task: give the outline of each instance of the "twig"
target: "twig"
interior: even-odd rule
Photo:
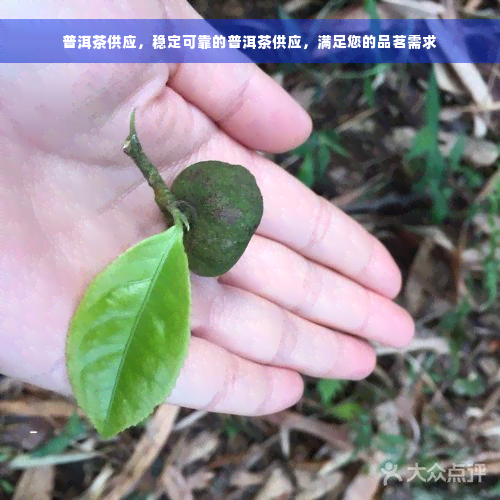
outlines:
[[[183,223],[189,230],[189,224],[185,215],[179,210],[177,200],[170,191],[159,173],[157,168],[149,159],[144,152],[138,138],[135,126],[135,108],[132,112],[130,123],[130,132],[123,145],[123,150],[134,162],[141,171],[148,183],[154,191],[155,197],[155,201],[166,217],[170,227],[174,222],[177,224]]]

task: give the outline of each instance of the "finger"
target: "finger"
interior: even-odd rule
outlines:
[[[265,298],[309,320],[322,325],[395,347],[402,347],[410,341],[414,332],[414,323],[410,314],[390,300],[325,267],[310,261],[281,244],[263,237],[256,236],[252,239],[243,255],[233,268],[218,280],[224,284],[241,288]]]
[[[277,153],[292,149],[305,141],[311,132],[312,126],[311,119],[304,109],[270,77],[254,64],[184,64],[177,67],[167,84],[186,100],[201,110],[229,135],[251,149]]]
[[[246,415],[262,415],[278,412],[294,404],[301,398],[303,391],[303,381],[297,372],[275,367],[263,366],[241,358],[203,339],[192,337],[188,356],[174,388],[168,399],[168,403],[191,408],[203,409],[216,412]]]
[[[400,271],[385,247],[361,226],[331,203],[318,196],[286,171],[269,160],[249,151],[224,134],[214,129],[213,123],[197,108],[188,103],[171,89],[167,88],[165,93],[143,108],[138,116],[138,132],[147,155],[158,165],[177,163],[176,167],[164,172],[171,182],[185,163],[214,159],[244,166],[255,176],[264,200],[264,213],[257,233],[280,242],[308,258],[335,270],[371,289],[392,298],[399,293],[402,281]]]
[[[293,148],[304,142],[311,132],[312,123],[308,114],[287,92],[255,64],[184,64],[171,66],[171,74],[167,84],[186,100],[201,110],[231,136],[249,148],[269,152],[282,152]],[[177,3],[165,2],[167,18],[183,18],[198,19],[202,18],[190,5]]]
[[[363,227],[330,202],[314,193],[298,180],[266,158],[255,156],[244,165],[255,175],[264,200],[264,211],[261,223],[257,231],[261,235],[282,243],[307,258],[335,270],[369,288],[388,297],[393,298],[400,292],[402,279],[400,272],[392,257],[385,247]]]
[[[290,368],[311,376],[330,378],[360,379],[370,374],[375,365],[375,354],[373,348],[367,343],[354,337],[336,332],[308,321],[287,311],[267,300],[240,289],[224,285],[207,278],[193,277],[193,298],[192,331],[195,336],[221,346],[235,354],[256,362]]]

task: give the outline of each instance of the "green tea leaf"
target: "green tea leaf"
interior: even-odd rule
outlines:
[[[320,396],[321,400],[324,405],[328,405],[335,398],[343,392],[347,385],[347,382],[344,380],[330,379],[320,379],[316,384],[316,389]]]
[[[353,440],[356,446],[360,448],[365,448],[372,445],[372,439],[374,431],[373,424],[369,413],[361,413],[357,419],[350,422],[351,430],[353,434]]]
[[[458,170],[460,160],[464,152],[466,143],[465,134],[461,133],[449,154],[448,159],[450,166],[453,171]]]
[[[368,102],[368,103],[372,108],[376,106],[374,91],[372,84],[373,82],[373,78],[369,76],[365,77],[363,81],[363,85],[364,95]]]
[[[499,266],[499,263],[493,258],[489,258],[484,263],[484,284],[485,288],[488,293],[488,299],[485,308],[489,308],[496,301],[498,297]],[[493,243],[492,246],[493,249]]]
[[[406,158],[409,160],[420,157],[426,157],[433,148],[434,146],[434,139],[431,131],[427,126],[418,131],[415,137],[411,148],[407,153]]]
[[[333,151],[338,154],[347,158],[351,156],[349,151],[344,148],[340,143],[340,137],[338,133],[334,130],[326,131],[321,133],[320,143],[324,144],[330,148]]]
[[[377,3],[375,0],[365,0],[364,5],[364,9],[371,19],[380,19],[378,12]]]
[[[0,479],[0,488],[6,493],[10,495],[14,493],[15,489],[15,488],[9,481],[2,479]]]
[[[290,151],[290,154],[301,156],[304,156],[309,153],[314,149],[311,144],[309,140],[307,142]]]
[[[190,335],[189,321],[191,305],[190,285],[187,256],[184,249],[182,226],[178,224],[137,244],[120,256],[95,278],[88,288],[70,324],[66,349],[67,371],[77,402],[103,437],[109,437],[141,421],[149,415],[159,403],[163,403],[173,388],[187,354]]]
[[[361,405],[355,402],[351,401],[346,401],[337,405],[336,405],[329,410],[329,414],[341,420],[349,421],[353,419],[361,413],[362,409]]]
[[[319,176],[321,177],[325,175],[330,159],[330,152],[328,148],[324,145],[321,145],[318,149],[318,166]]]
[[[69,418],[62,432],[45,443],[30,454],[33,457],[44,457],[56,454],[59,454],[66,450],[74,441],[87,432],[87,428],[83,420],[82,420],[75,411]]]
[[[453,383],[451,388],[456,394],[460,396],[477,397],[485,391],[486,387],[484,380],[475,372],[471,372],[466,378],[457,378]]]
[[[315,181],[314,164],[313,153],[307,153],[299,169],[296,177],[308,187],[312,187]]]

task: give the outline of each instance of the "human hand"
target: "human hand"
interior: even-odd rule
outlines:
[[[142,175],[120,148],[127,134],[131,110],[137,106],[137,131],[145,151],[170,185],[181,170],[194,162],[212,159],[245,166],[255,177],[264,197],[263,220],[240,261],[220,279],[191,276],[193,300],[192,337],[188,356],[168,403],[226,413],[253,415],[276,412],[297,402],[303,391],[300,373],[318,377],[360,379],[372,372],[376,358],[370,340],[398,347],[406,345],[414,333],[411,317],[391,300],[399,292],[402,277],[387,250],[358,224],[256,151],[283,152],[303,142],[312,130],[309,116],[276,84],[254,65],[191,64],[187,65],[108,64],[104,65],[5,65],[1,119],[2,158],[0,212],[7,215],[6,240],[2,245],[1,303],[8,305],[2,313],[3,328],[0,332],[0,372],[64,394],[71,394],[64,363],[64,345],[69,321],[91,279],[113,259],[138,241],[165,229],[164,220]],[[185,2],[148,3],[91,1],[71,3],[54,0],[40,4],[40,13],[28,13],[29,18],[172,18],[199,17]],[[21,17],[19,4],[13,3],[7,17]]]

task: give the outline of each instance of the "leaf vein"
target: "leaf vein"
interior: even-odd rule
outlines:
[[[157,267],[152,277],[143,301],[135,318],[133,326],[131,330],[132,333],[127,341],[117,374],[108,407],[106,413],[105,421],[108,421],[113,404],[117,387],[119,383],[125,360],[127,357],[128,351],[138,324],[146,307],[157,280],[158,276],[160,273],[173,245],[168,245],[164,250],[163,254]]]

